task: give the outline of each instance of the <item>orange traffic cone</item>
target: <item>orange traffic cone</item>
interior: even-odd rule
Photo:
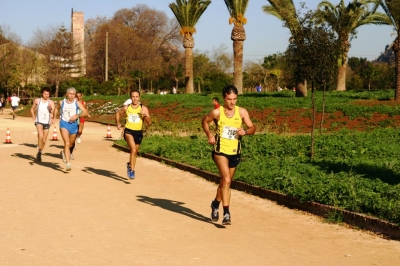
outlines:
[[[6,138],[5,144],[11,144],[12,143],[10,133],[9,127],[8,129],[7,127]]]
[[[112,138],[111,133],[110,125],[108,125],[106,138]]]
[[[57,135],[56,126],[54,126],[53,133],[51,141],[58,141]]]

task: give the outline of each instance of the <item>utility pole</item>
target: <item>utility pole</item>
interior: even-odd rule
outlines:
[[[108,81],[108,32],[106,32],[106,42],[105,57],[105,81]]]

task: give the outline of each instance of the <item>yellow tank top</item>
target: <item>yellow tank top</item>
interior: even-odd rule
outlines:
[[[224,108],[222,105],[220,108],[220,118],[217,125],[216,140],[214,147],[214,151],[222,153],[229,155],[233,155],[240,154],[241,150],[241,137],[237,133],[238,128],[242,128],[242,120],[239,113],[239,107],[235,105],[235,112],[233,117],[229,118],[225,115]]]
[[[137,108],[133,108],[132,105],[129,105],[126,112],[126,123],[125,127],[131,130],[142,130],[143,122],[141,113],[142,109],[141,105],[140,104]]]

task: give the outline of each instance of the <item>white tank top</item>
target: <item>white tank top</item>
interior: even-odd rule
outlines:
[[[50,113],[48,109],[49,103],[51,101],[47,100],[46,102],[42,102],[42,98],[40,98],[38,105],[38,107],[36,113],[36,122],[38,122],[44,124],[49,124],[50,122]]]
[[[61,108],[60,117],[60,119],[64,121],[69,122],[70,118],[71,117],[77,114],[77,107],[76,98],[72,103],[68,103],[64,98]]]

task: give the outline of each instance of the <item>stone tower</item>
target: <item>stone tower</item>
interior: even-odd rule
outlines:
[[[86,66],[84,40],[84,12],[77,12],[72,9],[71,10],[71,32],[73,39],[74,45],[78,46],[77,47],[78,53],[75,58],[81,60],[81,76],[86,74]]]

